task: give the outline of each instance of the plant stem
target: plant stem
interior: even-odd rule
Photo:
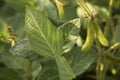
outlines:
[[[114,56],[109,54],[106,54],[106,57],[111,60],[116,62],[120,63],[120,58]]]

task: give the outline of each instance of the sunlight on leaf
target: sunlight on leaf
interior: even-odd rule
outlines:
[[[62,54],[59,52],[61,52],[63,44],[63,39],[60,31],[57,30],[57,29],[49,20],[45,15],[30,8],[27,8],[26,13],[26,29],[29,40],[32,47],[35,52],[46,57],[54,57],[54,54]]]
[[[29,37],[30,44],[33,50],[40,55],[47,57],[54,58],[55,58],[58,68],[60,77],[60,80],[70,80],[74,78],[76,76],[73,73],[72,69],[70,67],[65,59],[61,57],[63,44],[63,39],[61,31],[56,28],[49,20],[46,16],[39,12],[38,12],[35,10],[29,7],[27,7],[26,14],[26,28],[28,39]]]

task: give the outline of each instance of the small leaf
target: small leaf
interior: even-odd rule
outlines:
[[[41,56],[37,54],[33,51],[32,52],[31,47],[28,39],[26,38],[18,42],[12,47],[11,47],[9,51],[14,55],[15,55],[19,56],[24,57],[30,60],[38,60],[39,58],[39,60],[43,59],[42,56]]]
[[[65,40],[65,44],[63,48],[65,51],[66,52],[70,50],[77,42],[77,40],[80,30],[81,23],[81,19],[80,18],[76,18],[78,19],[71,20],[65,23],[58,28],[62,33],[63,31],[63,37]]]
[[[29,39],[25,39],[15,44],[10,50],[11,53],[13,53],[13,55],[25,55],[30,52],[31,52],[31,49],[30,44],[28,40]]]

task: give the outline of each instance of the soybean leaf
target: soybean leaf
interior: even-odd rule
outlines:
[[[72,80],[72,79],[74,75],[72,74],[71,73],[69,70],[69,67],[66,67],[66,63],[67,65],[68,64],[65,59],[66,58],[61,57],[56,55],[57,61],[57,65],[55,61],[56,60],[50,60],[50,59],[46,61],[43,63],[42,64],[42,71],[40,73],[38,78],[36,79],[43,80]],[[68,73],[65,69],[67,69],[70,73]],[[57,68],[58,65],[59,68]],[[69,74],[70,74],[72,75],[70,76]],[[64,62],[65,64],[63,64]]]
[[[32,80],[37,80],[35,79],[39,76],[39,72],[40,73],[42,69],[42,65],[41,65],[40,61],[33,61],[31,65],[32,78]]]
[[[18,54],[16,55],[26,55],[26,54],[31,52],[31,49],[30,44],[28,40],[29,39],[23,39],[23,40],[15,44],[10,50],[10,52],[14,54],[14,55]]]
[[[59,16],[57,10],[57,8],[54,3],[51,2],[53,1],[45,0],[37,0],[37,4],[38,8],[42,9],[43,11],[44,9],[44,13],[53,20],[59,22],[60,21]]]
[[[67,0],[63,1],[60,1],[64,3],[65,2],[64,13],[65,11],[65,15],[61,20],[59,17],[58,11],[56,6],[53,2],[55,1],[43,0],[36,0],[37,2],[38,8],[42,9],[45,13],[46,14],[53,20],[58,23],[64,22],[68,21],[77,17],[76,11],[76,7],[77,5],[75,0],[68,0],[66,1]]]
[[[17,14],[13,17],[8,19],[8,25],[12,27],[14,29],[15,35],[16,36],[20,38],[24,38],[25,36],[25,31],[24,33],[25,29],[24,31],[25,21],[25,17],[24,19],[25,15],[23,14]]]
[[[29,61],[28,60],[23,58],[24,57],[14,56],[7,51],[4,51],[1,55],[0,57],[2,62],[8,67],[12,69],[19,70],[21,70],[26,71],[26,67],[29,65]]]
[[[42,62],[47,59],[43,59],[45,58],[37,54],[33,51],[32,52],[31,47],[28,39],[26,38],[18,42],[12,47],[11,47],[9,51],[14,55],[20,56],[26,58],[30,60],[40,60]]]
[[[26,29],[28,36],[31,46],[35,52],[39,54],[40,55],[47,57],[55,58],[59,71],[60,76],[60,80],[72,80],[70,79],[74,78],[73,73],[70,67],[67,63],[63,58],[61,58],[62,49],[63,45],[63,40],[61,31],[56,28],[49,20],[46,16],[41,13],[40,13],[35,10],[31,8],[27,7],[26,14]],[[66,77],[66,75],[70,76],[71,77]],[[60,63],[62,64],[59,64]],[[65,66],[62,66],[63,65]]]
[[[39,80],[59,80],[59,75],[57,67],[55,60],[49,60],[51,59],[48,60],[43,63],[42,64],[42,69],[39,75],[36,79]]]
[[[80,43],[79,46],[82,46],[82,39],[78,41],[78,38],[80,38],[79,33],[80,32],[81,20],[80,18],[76,18],[78,19],[74,19],[69,21],[65,23],[59,27],[59,30],[63,32],[63,37],[65,40],[65,44],[63,48],[65,51],[65,52],[69,51],[77,42],[77,44]]]
[[[66,56],[66,58],[70,64],[72,69],[73,70],[75,75],[79,75],[86,71],[94,61],[96,58],[96,51],[93,49],[88,50],[90,51],[85,52],[81,52],[79,47],[75,47],[69,52],[68,53]]]
[[[75,76],[71,68],[65,58],[60,56],[56,55],[56,58],[55,56],[57,64],[60,78],[60,80],[70,80],[74,78],[75,78]]]
[[[81,19],[80,18],[76,18],[76,19],[71,20],[65,23],[59,27],[59,31],[60,29],[64,34],[64,38],[69,36],[70,35],[78,35],[80,30],[81,24]]]
[[[37,12],[37,11],[27,7],[26,14],[26,30],[30,43],[32,47],[35,52],[46,57],[54,57],[54,54],[61,54],[62,50],[61,52],[63,44],[63,40],[61,32],[57,30],[57,29],[49,20],[45,15],[39,12]]]

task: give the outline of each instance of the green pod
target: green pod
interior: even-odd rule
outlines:
[[[55,0],[55,1],[58,11],[60,18],[61,20],[64,16],[64,9],[63,5],[65,5],[63,3],[57,0]]]
[[[95,23],[96,31],[97,34],[96,34],[100,43],[104,46],[108,46],[109,44],[107,40],[103,34],[101,28],[96,24]]]
[[[94,31],[95,33],[94,29],[95,30],[92,23],[89,23],[88,27],[87,28],[87,35],[85,43],[83,45],[81,50],[85,52],[86,51],[90,49],[94,41]]]
[[[94,22],[96,30],[96,34],[100,43],[104,46],[108,46],[109,44],[107,40],[103,34],[101,29],[96,22],[95,24]]]

